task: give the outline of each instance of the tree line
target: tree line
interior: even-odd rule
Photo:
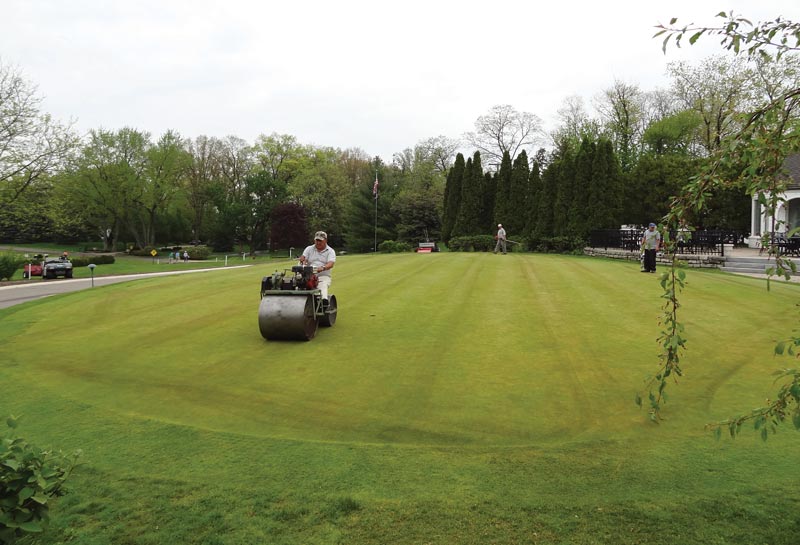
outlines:
[[[390,164],[357,148],[342,149],[305,145],[286,134],[261,135],[252,143],[235,136],[186,138],[171,130],[156,138],[135,128],[92,130],[82,139],[41,111],[36,89],[11,67],[0,65],[0,206],[0,239],[7,242],[47,240],[69,242],[97,240],[107,251],[125,246],[146,247],[173,242],[203,241],[222,251],[245,245],[255,250],[303,246],[315,229],[327,230],[332,244],[356,252],[375,250],[375,241],[448,241],[455,237],[492,233],[501,222],[513,238],[524,238],[532,248],[548,248],[556,238],[578,248],[591,230],[656,221],[668,212],[671,198],[742,123],[741,114],[759,102],[798,86],[800,65],[797,58],[787,55],[778,59],[713,56],[697,64],[670,63],[671,87],[644,92],[637,85],[620,81],[594,96],[592,115],[580,97],[567,97],[559,111],[559,126],[547,135],[538,116],[506,105],[492,107],[461,140],[442,136],[430,138],[394,155]],[[749,229],[750,197],[734,188],[719,192],[690,220],[695,228]],[[376,199],[372,189],[377,178],[379,191]],[[460,152],[466,144],[472,153]]]

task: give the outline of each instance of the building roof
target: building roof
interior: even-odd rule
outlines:
[[[790,179],[788,189],[800,189],[800,154],[793,154],[786,158],[783,165]]]

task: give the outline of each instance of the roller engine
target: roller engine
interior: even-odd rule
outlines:
[[[261,285],[261,300],[258,319],[261,335],[268,340],[310,340],[315,336],[318,326],[329,327],[334,325],[337,313],[337,303],[334,295],[329,295],[328,300],[324,300],[317,286],[317,277],[311,265],[295,265],[288,271],[277,271],[270,276],[263,277]]]

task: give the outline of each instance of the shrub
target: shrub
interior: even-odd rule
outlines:
[[[42,532],[47,523],[50,500],[65,493],[63,485],[76,464],[80,450],[68,456],[33,446],[23,439],[14,436],[12,431],[2,438],[0,449],[0,544],[9,544],[24,534]],[[17,420],[11,415],[6,421],[7,426],[13,430],[17,427]]]
[[[6,279],[10,281],[17,269],[23,265],[24,259],[21,254],[14,252],[0,252],[0,281]]]
[[[88,256],[78,256],[69,258],[74,268],[88,266],[91,262],[96,265],[111,264],[115,263],[115,257],[111,255],[98,254],[100,255]]]
[[[203,260],[207,259],[210,255],[212,251],[211,247],[205,246],[191,246],[186,249],[189,255],[189,258],[193,260]]]
[[[529,250],[544,253],[555,253],[582,254],[586,241],[581,237],[558,236],[556,237],[533,237],[526,242],[526,246]]]
[[[496,242],[493,236],[489,235],[473,235],[471,236],[463,236],[451,238],[449,242],[448,246],[451,251],[491,251],[494,249]]]
[[[412,246],[407,242],[386,240],[378,245],[378,251],[385,253],[392,253],[409,252],[413,250]]]
[[[153,246],[148,246],[144,248],[135,248],[130,250],[130,255],[139,256],[151,257],[151,251],[155,249]]]

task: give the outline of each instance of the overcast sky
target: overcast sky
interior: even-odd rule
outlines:
[[[522,2],[509,0],[473,1],[406,0],[402,2],[344,0],[334,1],[161,0],[111,1],[89,0],[3,0],[0,4],[4,22],[0,38],[0,62],[17,67],[45,98],[44,109],[63,122],[73,118],[81,134],[93,128],[117,129],[127,126],[151,132],[155,137],[172,128],[185,137],[236,135],[252,143],[259,134],[293,134],[301,143],[342,148],[358,147],[389,162],[393,154],[437,134],[457,138],[474,128],[474,120],[495,105],[506,104],[542,117],[548,130],[556,127],[556,111],[568,95],[581,95],[589,106],[593,97],[618,79],[647,90],[668,86],[666,63],[678,60],[697,60],[719,50],[714,39],[663,54],[653,26],[677,16],[680,23],[714,24],[716,12],[733,10],[756,21],[782,17],[800,21],[800,1],[676,0],[655,3],[647,0]]]

